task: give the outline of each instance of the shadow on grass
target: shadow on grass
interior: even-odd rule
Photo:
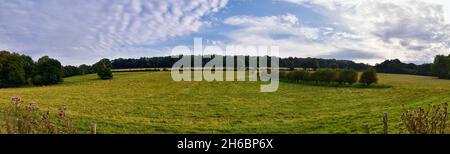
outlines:
[[[379,89],[390,88],[394,87],[392,85],[378,84],[374,84],[368,85],[359,83],[350,85],[350,84],[329,83],[321,82],[304,82],[306,81],[300,82],[295,82],[284,80],[280,80],[280,81],[288,83],[298,84],[312,86],[328,87],[343,88],[351,88],[370,89]]]

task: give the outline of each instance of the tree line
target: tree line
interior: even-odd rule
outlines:
[[[170,56],[160,57],[154,57],[130,58],[126,59],[122,58],[115,59],[111,61],[108,59],[103,59],[92,65],[88,65],[84,64],[79,66],[62,66],[60,62],[56,59],[44,56],[35,61],[30,56],[6,51],[0,51],[0,87],[12,87],[24,85],[48,85],[62,82],[64,77],[96,73],[102,79],[111,79],[113,76],[111,69],[144,68],[170,68],[175,63],[183,57],[174,58]],[[450,79],[450,55],[437,55],[432,63],[417,65],[412,63],[406,64],[397,59],[387,60],[374,66],[374,71],[386,73],[408,74],[434,76],[444,79]],[[372,67],[368,64],[358,63],[348,60],[323,59],[319,58],[304,58],[289,57],[287,58],[279,58],[280,66],[292,70],[296,68],[302,68],[316,72],[325,74],[330,73],[326,68],[342,70],[348,70],[363,71]],[[267,58],[269,67],[270,66],[271,57],[237,56],[232,56],[236,62],[242,59],[237,57],[244,57],[245,66],[249,66],[250,58]],[[208,57],[203,57],[190,55],[192,59],[202,58],[203,66],[219,55],[212,55]],[[224,58],[224,66],[226,66],[226,58],[231,58],[226,56],[220,56]],[[330,79],[317,79],[318,82]],[[350,74],[346,71],[342,71],[345,72],[340,74]]]
[[[69,77],[73,76],[82,75],[88,74],[97,73],[100,78],[103,79],[110,79],[113,77],[112,70],[111,71],[112,66],[111,62],[109,59],[103,58],[105,59],[102,59],[98,62],[91,66],[92,65],[89,65],[83,64],[77,67],[77,66],[68,65],[63,67],[63,76],[65,77]]]
[[[401,62],[399,59],[387,60],[379,64],[376,64],[375,67],[378,72],[385,73],[406,74],[417,75],[430,76],[434,76],[443,79],[450,79],[450,55],[447,56],[443,55],[437,55],[434,59],[433,63],[427,63],[419,65],[413,64],[414,63],[409,63],[409,64]]]
[[[56,59],[51,58],[47,56],[44,56],[35,61],[29,56],[24,54],[12,53],[8,51],[0,51],[0,88],[9,87],[14,87],[26,85],[47,85],[56,84],[62,82],[64,77],[87,74],[93,73],[97,73],[101,79],[108,79],[112,78],[111,66],[111,62],[107,59],[103,59],[92,66],[86,65],[81,65],[77,67],[73,66],[64,66]]]
[[[290,57],[286,58],[279,58],[279,66],[292,69],[297,68],[309,68],[315,70],[319,68],[329,68],[352,69],[361,71],[366,69],[369,65],[361,63],[356,63],[352,61],[346,60],[325,59],[317,58],[305,58]],[[112,60],[112,68],[115,69],[143,68],[168,68],[172,67],[174,63],[181,59],[183,56],[177,58],[173,58],[170,56],[166,56],[164,57],[155,57],[127,58],[129,59],[120,58]],[[203,58],[202,59],[203,66],[214,58],[219,55],[210,55],[209,57],[201,56],[185,55],[189,56],[193,59]],[[264,57],[247,56],[233,56],[234,60],[237,61],[241,58],[237,57],[244,57],[244,62],[246,66],[249,66],[249,58],[262,58]],[[224,60],[223,66],[226,66],[226,58],[230,58],[230,56],[222,56]],[[268,60],[268,64],[270,67],[271,57],[266,57]],[[194,66],[193,61],[192,59],[192,66]]]
[[[368,86],[378,82],[377,72],[372,68],[368,68],[366,71],[362,72],[360,76],[358,72],[354,70],[348,69],[319,69],[315,71],[302,70],[286,71],[280,71],[280,79],[299,83],[303,82],[324,83],[336,83],[342,85],[351,85],[357,82],[364,84]]]
[[[417,65],[413,63],[404,63],[402,62],[398,59],[394,59],[390,60],[387,60],[379,64],[376,64],[375,67],[378,72],[383,73],[405,74],[418,75],[431,76],[433,75],[432,70],[432,64],[430,63],[419,65]]]

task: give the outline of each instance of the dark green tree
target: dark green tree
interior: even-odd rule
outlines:
[[[432,66],[432,70],[433,74],[439,78],[444,79],[450,79],[450,54],[449,56],[441,55],[437,55],[434,60],[434,62]]]
[[[83,64],[78,67],[80,71],[81,75],[96,73],[95,69],[91,66],[89,65]]]
[[[357,82],[358,80],[358,72],[357,72],[353,70],[350,70],[346,69],[344,70],[340,70],[339,73],[337,81],[338,82],[342,84],[343,83],[349,84],[353,84]]]
[[[17,54],[8,52],[9,51],[1,51],[0,54],[0,87],[13,87],[22,85],[26,83],[26,77],[23,60],[21,56]]]
[[[94,68],[100,78],[104,80],[113,78],[113,75],[111,69],[111,61],[108,59],[105,58],[94,64]]]
[[[32,79],[35,73],[35,69],[36,69],[35,63],[31,57],[26,55],[20,55],[22,65],[24,69],[25,73],[25,79],[27,84],[32,85]]]
[[[44,56],[39,59],[36,64],[36,72],[33,79],[33,83],[39,85],[46,85],[55,84],[59,82],[63,81],[63,71],[61,63],[58,60],[47,57],[49,56]]]
[[[67,66],[65,66],[63,67],[64,77],[69,77],[79,75],[81,75],[81,71],[78,67],[69,65]]]
[[[377,83],[378,81],[378,79],[377,74],[375,70],[376,69],[370,68],[369,69],[363,72],[360,78],[359,82],[364,84],[368,86],[372,84]]]

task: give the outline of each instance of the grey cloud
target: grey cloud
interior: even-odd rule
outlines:
[[[319,57],[323,58],[336,59],[351,60],[360,59],[358,60],[365,59],[378,59],[383,57],[379,55],[374,52],[370,52],[360,51],[348,49],[344,49],[328,54],[324,55],[320,55]]]
[[[430,55],[442,54],[443,51],[448,52],[450,40],[450,27],[448,19],[450,19],[448,12],[445,15],[444,7],[450,7],[450,3],[436,0],[382,0],[348,1],[320,0],[321,1],[303,0],[284,0],[296,4],[310,7],[322,14],[333,19],[341,25],[352,34],[359,37],[346,45],[352,45],[352,47],[346,47],[353,50],[372,51],[369,53],[383,53],[379,55],[385,58],[395,57],[405,61],[424,61],[429,60]],[[331,43],[336,42],[335,45],[342,48],[340,41],[331,36],[325,39]]]

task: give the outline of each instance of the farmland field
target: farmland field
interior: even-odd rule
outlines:
[[[372,128],[372,132],[382,132],[382,112],[389,112],[390,132],[399,133],[400,110],[403,103],[407,107],[425,106],[430,103],[439,103],[450,102],[450,81],[428,77],[407,75],[379,74],[380,83],[393,86],[389,88],[370,88],[366,89],[350,87],[327,87],[281,82],[278,92],[262,94],[259,90],[261,83],[251,82],[173,82],[170,76],[170,72],[128,72],[124,73],[115,73],[113,80],[99,80],[96,74],[66,78],[64,82],[54,86],[13,88],[0,89],[0,108],[6,108],[12,96],[21,96],[25,102],[37,102],[41,110],[48,109],[54,113],[60,107],[66,106],[79,133],[89,133],[89,128],[92,123],[97,123],[97,132],[105,134],[116,133],[155,133],[159,134],[174,133],[353,133],[364,133],[363,124],[368,122]]]

